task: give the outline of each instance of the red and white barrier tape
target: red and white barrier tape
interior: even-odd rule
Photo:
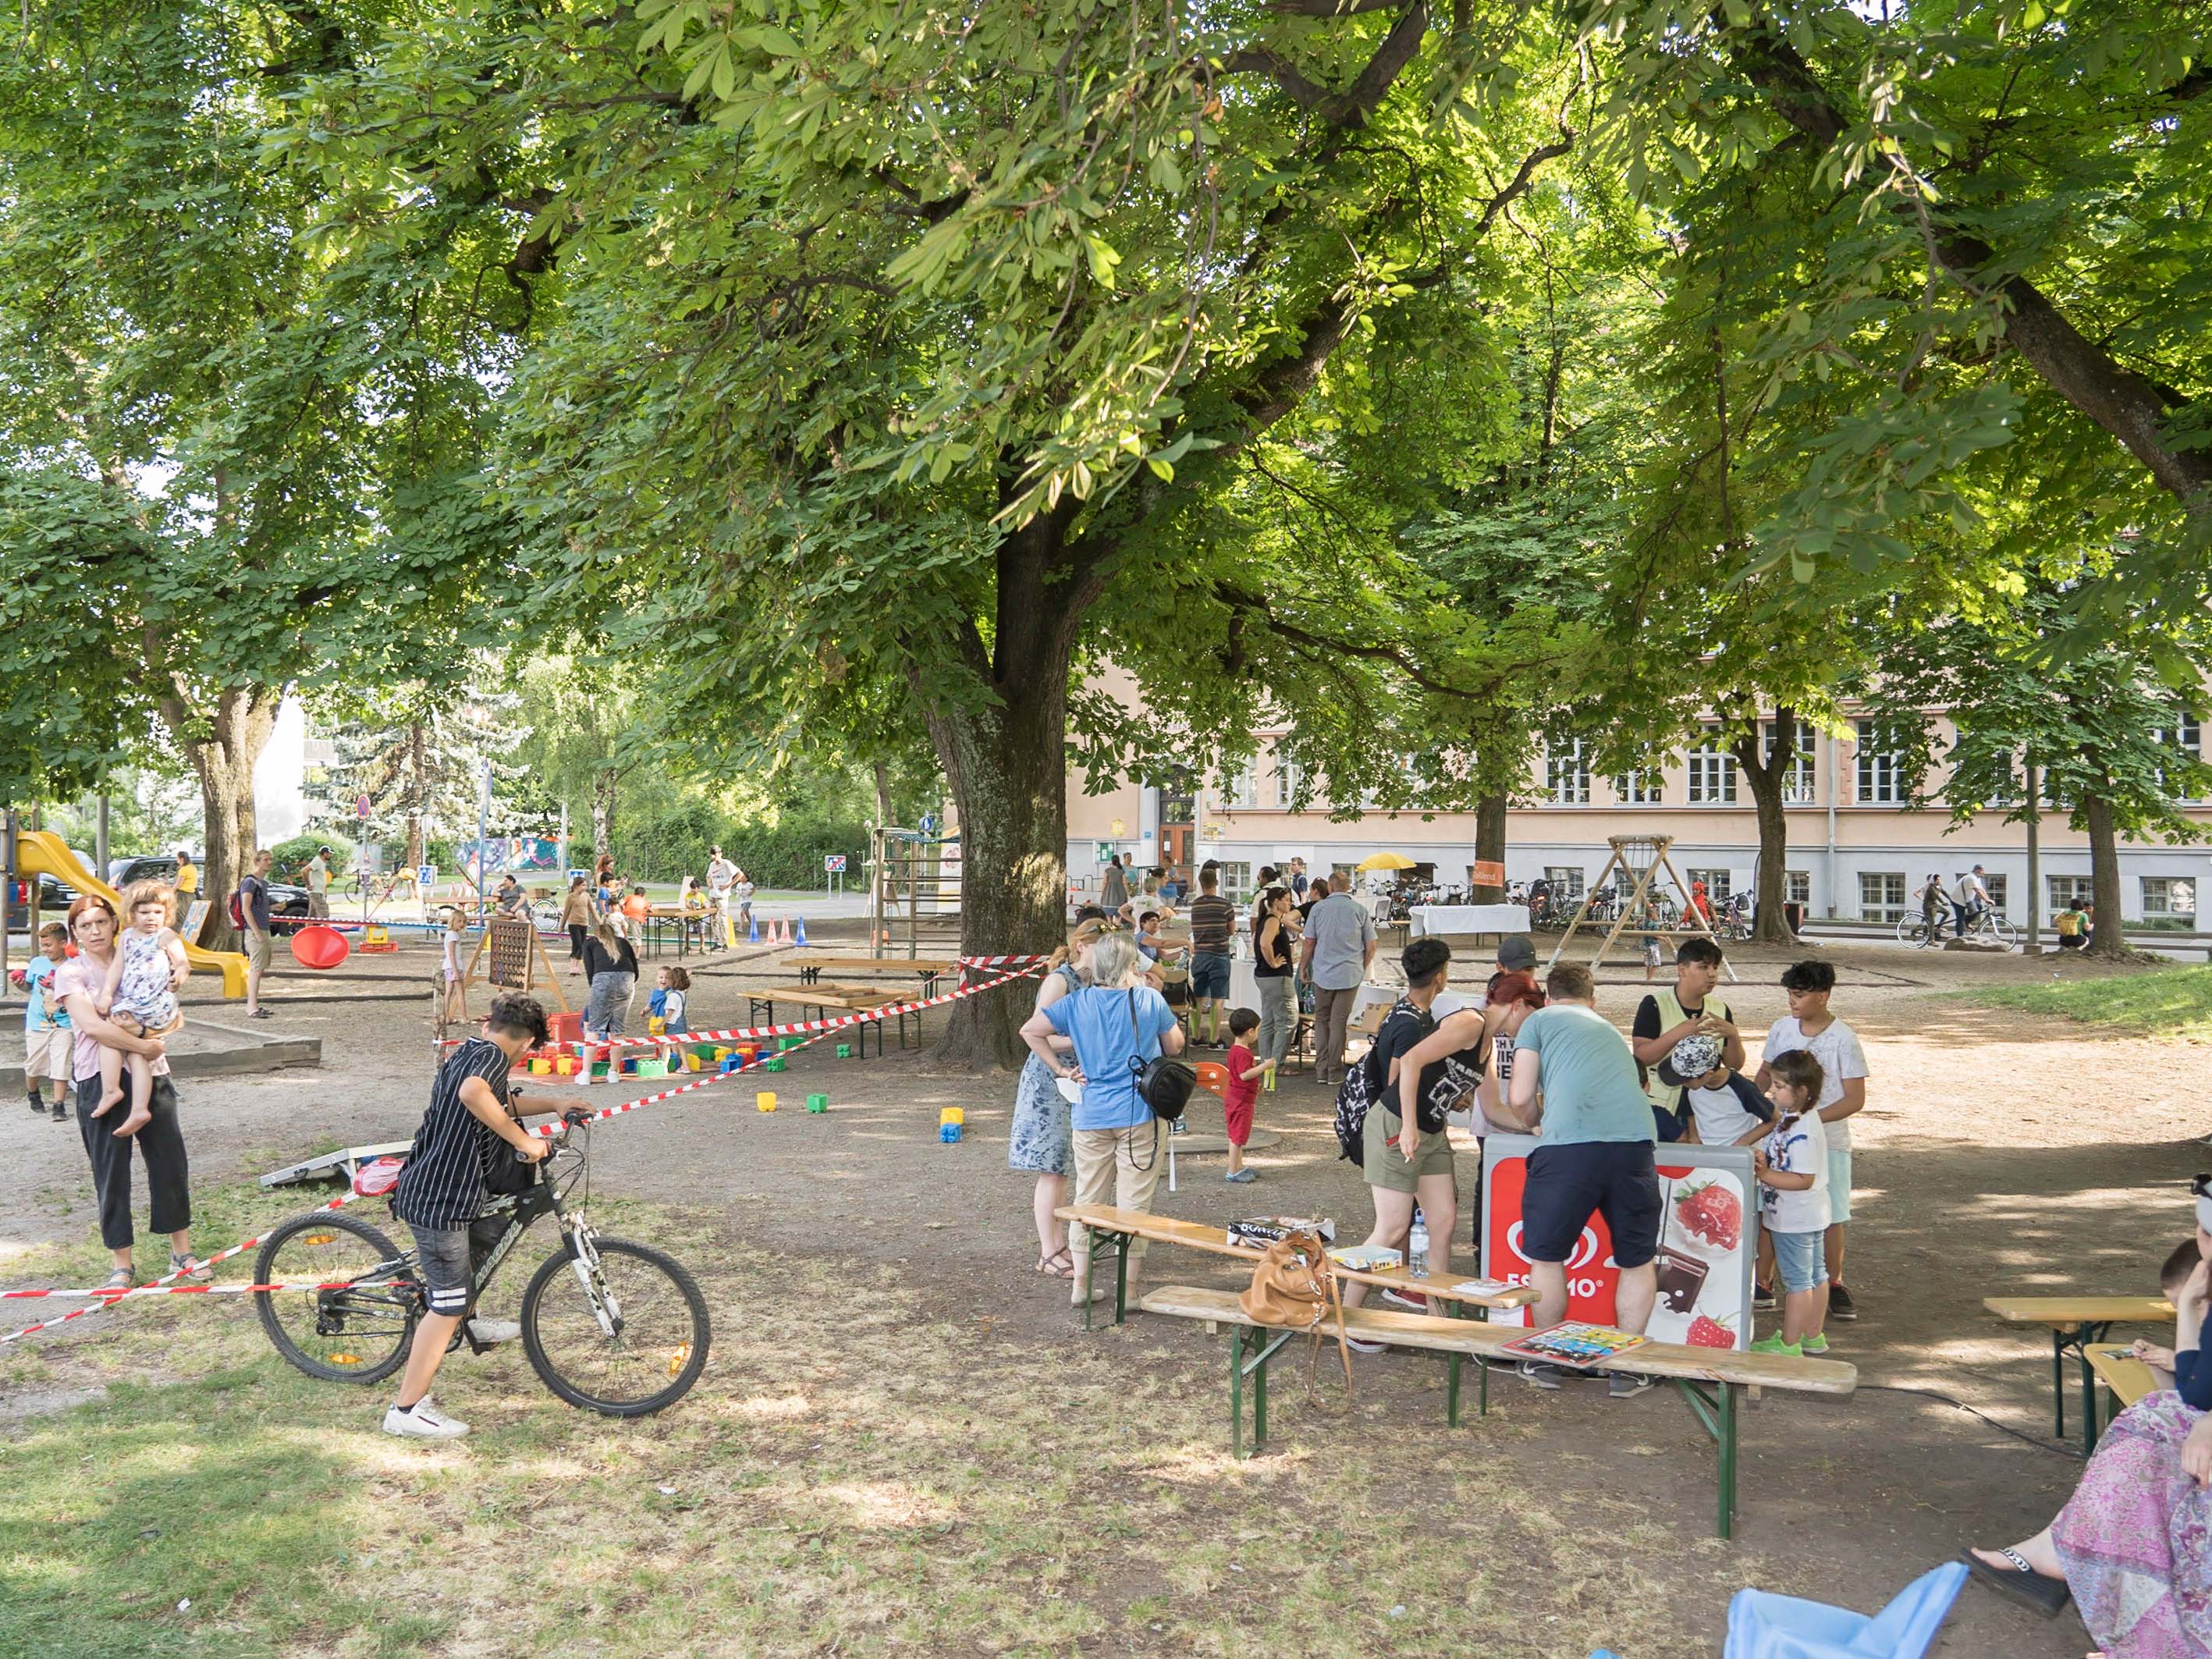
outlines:
[[[49,1297],[89,1298],[110,1303],[143,1296],[237,1294],[393,1287],[416,1284],[414,1279],[321,1281],[288,1281],[258,1284],[182,1285],[138,1287],[111,1291],[103,1288],[33,1290],[0,1292],[0,1298]]]
[[[100,1299],[52,1319],[0,1336],[0,1345],[92,1315],[135,1292],[163,1291],[183,1275],[183,1270],[175,1270],[130,1292],[105,1293]],[[201,1260],[201,1266],[207,1269],[261,1243],[265,1235],[257,1235]],[[313,1207],[307,1214],[337,1209],[354,1201],[358,1195],[349,1191],[325,1203]]]
[[[748,1042],[761,1038],[805,1035],[827,1035],[836,1031],[939,1006],[1030,975],[1049,957],[988,958],[1030,964],[976,983],[925,999],[814,1020],[783,1023],[767,1026],[685,1031],[638,1037],[624,1036],[581,1040],[588,1046],[611,1048],[664,1047],[674,1043]],[[465,1039],[442,1039],[441,1047],[454,1047]],[[568,1047],[579,1045],[566,1042],[552,1046]]]
[[[823,1028],[781,1054],[794,1053],[825,1038],[834,1030],[963,999],[1029,975],[1027,971],[1016,971],[902,1007],[868,1011],[834,1021],[807,1023]],[[65,1314],[0,1336],[0,1346],[93,1314],[140,1293],[167,1293],[182,1269],[129,1291],[82,1292],[98,1298]],[[684,1085],[596,1111],[586,1121],[602,1121],[702,1089],[765,1065],[779,1055],[765,1052],[732,1070],[708,1074]],[[202,1267],[210,1267],[262,1243],[265,1235],[257,1235],[203,1259]],[[349,1191],[305,1213],[337,1209],[356,1200],[360,1195]],[[194,1285],[177,1288],[174,1293],[198,1293],[230,1287]],[[0,1292],[9,1297],[80,1294],[64,1291]],[[562,1126],[552,1122],[532,1132],[549,1139]],[[720,1040],[709,1034],[691,1034],[694,1040]],[[241,1292],[254,1287],[235,1287]]]

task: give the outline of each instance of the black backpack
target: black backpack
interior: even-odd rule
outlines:
[[[1433,1018],[1402,1001],[1392,1007],[1367,1054],[1357,1065],[1347,1068],[1339,1088],[1335,1108],[1334,1126],[1341,1158],[1364,1168],[1364,1123],[1370,1109],[1382,1096],[1388,1081],[1383,1063],[1380,1061],[1382,1032],[1402,1012],[1422,1022],[1424,1037],[1436,1026]]]
[[[1194,1068],[1177,1059],[1164,1055],[1149,1060],[1133,1054],[1128,1063],[1134,1076],[1136,1091],[1156,1117],[1172,1123],[1182,1117],[1197,1080]],[[1133,1038],[1141,1045],[1141,1036],[1134,1012],[1134,989],[1127,991],[1127,1006]]]

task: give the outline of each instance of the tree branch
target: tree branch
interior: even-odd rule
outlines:
[[[1340,92],[1326,88],[1308,79],[1297,67],[1266,47],[1248,47],[1229,54],[1224,60],[1224,73],[1259,72],[1267,76],[1300,107],[1339,127],[1361,127],[1379,106],[1419,49],[1428,23],[1427,0],[1412,0],[1348,89]],[[1395,9],[1387,0],[1376,0],[1376,3],[1354,5],[1354,10]],[[1334,15],[1340,14],[1333,7],[1305,15]],[[1313,5],[1325,5],[1328,0],[1307,0]]]

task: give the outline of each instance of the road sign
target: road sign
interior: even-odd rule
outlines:
[[[356,810],[358,818],[366,819],[371,815],[372,805],[370,798],[364,793],[357,797]]]
[[[823,867],[826,873],[842,873],[847,870],[847,854],[826,854],[823,860]]]

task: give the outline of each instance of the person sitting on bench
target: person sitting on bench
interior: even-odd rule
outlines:
[[[2212,1263],[2212,1177],[2195,1178],[2197,1262],[2174,1292],[2176,1390],[2153,1393],[2123,1411],[2111,1422],[2069,1501],[2049,1527],[2009,1547],[1967,1551],[1969,1568],[1983,1582],[2050,1616],[2071,1595],[2091,1637],[2108,1659],[2166,1659],[2212,1651],[2212,1362],[2199,1349]]]

